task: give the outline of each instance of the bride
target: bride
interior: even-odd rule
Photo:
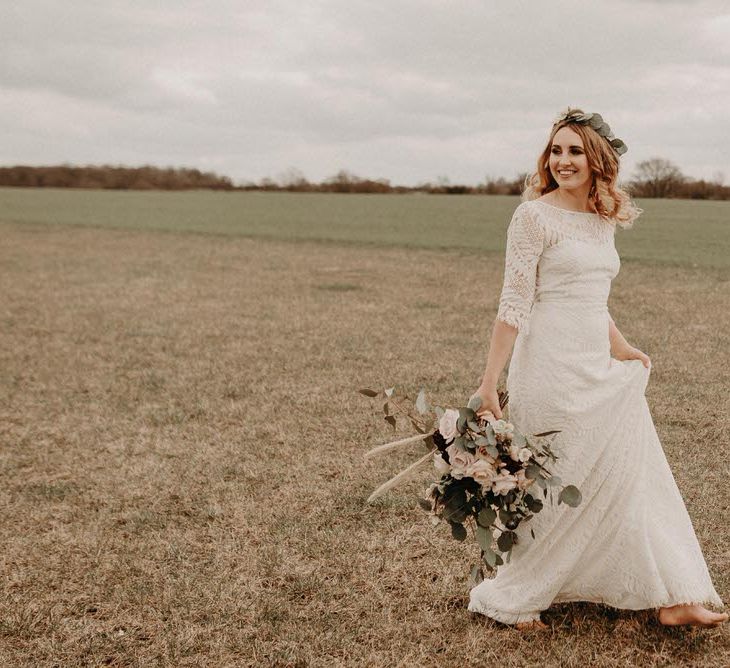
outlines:
[[[507,381],[509,418],[526,434],[559,429],[552,447],[559,456],[554,472],[581,490],[583,502],[576,508],[549,503],[529,521],[536,539],[520,533],[509,563],[500,566],[494,578],[484,580],[471,590],[469,610],[521,628],[547,628],[539,614],[556,602],[591,601],[623,609],[656,609],[660,624],[715,626],[727,620],[728,614],[709,611],[703,604],[724,605],[714,587],[690,519],[659,440],[645,396],[651,365],[650,356],[627,343],[606,308],[611,283],[621,265],[614,243],[615,227],[629,228],[641,212],[617,183],[620,156],[628,149],[599,115],[568,108],[554,123],[547,146],[538,161],[537,171],[526,180],[526,189],[508,227],[504,282],[482,382],[476,393],[483,401],[478,414],[502,418],[496,386],[511,352]]]

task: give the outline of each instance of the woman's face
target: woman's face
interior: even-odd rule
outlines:
[[[558,184],[560,188],[572,189],[581,188],[591,183],[592,174],[589,168],[587,158],[583,148],[583,143],[580,135],[568,127],[562,127],[555,135],[552,142],[549,164],[549,168],[553,177]]]

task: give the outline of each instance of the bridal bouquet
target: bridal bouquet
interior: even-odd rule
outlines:
[[[534,435],[529,439],[513,424],[488,413],[486,417],[476,416],[482,402],[478,396],[472,397],[466,407],[453,408],[429,407],[424,390],[420,391],[415,401],[415,410],[402,404],[410,397],[395,392],[395,387],[379,392],[363,388],[359,392],[371,398],[383,400],[384,419],[395,429],[399,411],[405,416],[419,434],[385,444],[368,451],[366,458],[406,445],[421,442],[429,449],[425,455],[374,491],[367,500],[371,502],[408,477],[422,464],[431,460],[440,478],[429,485],[424,498],[419,497],[419,505],[430,513],[432,524],[448,523],[453,539],[465,541],[469,526],[481,549],[480,563],[472,568],[471,578],[474,585],[483,579],[482,563],[491,571],[510,560],[512,547],[518,543],[517,528],[543,509],[543,502],[538,493],[553,500],[552,488],[561,487],[557,502],[575,507],[581,503],[581,492],[573,485],[563,486],[560,478],[552,474],[546,464],[558,459],[546,439],[561,430],[545,431]],[[507,392],[498,392],[500,409],[507,405]],[[534,540],[535,534],[531,527],[530,532]]]

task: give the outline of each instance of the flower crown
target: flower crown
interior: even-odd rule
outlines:
[[[627,152],[628,149],[626,145],[621,139],[615,138],[609,126],[598,113],[583,113],[569,107],[555,119],[553,126],[563,121],[568,121],[590,126],[601,136],[607,139],[609,143],[619,156]]]

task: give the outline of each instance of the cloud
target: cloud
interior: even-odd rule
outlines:
[[[729,141],[719,129],[730,100],[728,46],[730,42],[730,16],[722,2],[601,2],[502,3],[395,0],[390,3],[317,1],[217,2],[110,2],[78,6],[33,0],[14,5],[0,26],[0,159],[3,163],[110,162],[199,165],[242,179],[274,175],[293,165],[315,180],[344,169],[401,183],[415,183],[447,175],[454,181],[476,182],[486,175],[509,177],[531,168],[556,114],[569,104],[601,113],[630,148],[622,166],[626,173],[637,161],[658,155],[671,159],[687,172],[700,177],[728,170]]]

